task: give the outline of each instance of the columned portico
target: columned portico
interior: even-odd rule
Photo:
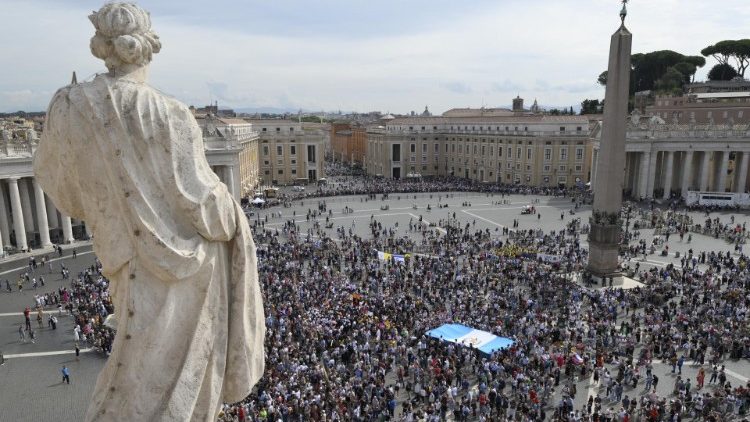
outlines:
[[[33,178],[32,180],[36,205],[36,209],[38,221],[38,229],[40,237],[41,246],[45,248],[51,246],[49,231],[48,220],[45,201],[44,197],[44,193],[36,178]]]
[[[24,251],[28,249],[28,244],[26,238],[26,234],[24,222],[24,217],[21,204],[21,199],[18,184],[18,178],[9,178],[8,183],[13,219],[13,223],[15,235],[16,245],[17,248]]]
[[[670,151],[664,151],[665,159],[665,169],[663,177],[664,177],[663,195],[662,196],[663,199],[669,199],[671,194],[672,182],[673,174],[674,152]]]
[[[653,151],[650,158],[648,167],[647,178],[647,186],[646,191],[644,197],[649,198],[653,198],[655,185],[656,171],[658,160],[658,151]]]
[[[226,183],[229,189],[230,194],[236,198],[238,198],[237,191],[235,186],[234,171],[234,166],[228,165],[230,166],[225,166],[224,170],[226,179]]]
[[[59,228],[59,224],[58,213],[51,199],[45,195],[46,212],[48,219],[48,225],[50,229],[55,229]]]
[[[3,245],[9,246],[11,245],[10,238],[10,217],[9,219],[10,214],[7,207],[5,191],[4,185],[4,181],[0,179],[0,238],[2,241]]]
[[[72,222],[70,217],[66,215],[61,213],[62,217],[63,242],[67,244],[73,242],[74,238],[72,228]]]
[[[649,196],[647,194],[648,190],[649,172],[651,156],[650,152],[646,151],[641,154],[640,163],[640,169],[638,183],[639,181],[638,196],[644,198]]]
[[[737,154],[742,156],[740,160],[735,159],[735,173],[737,177],[735,185],[735,192],[744,193],[746,189],[746,185],[748,173],[748,167],[750,164],[750,152],[742,152]],[[738,170],[737,165],[738,160],[740,164]]]
[[[710,165],[711,153],[708,151],[703,151],[702,153],[703,155],[701,164],[700,177],[700,191],[709,191],[709,181]]]
[[[24,220],[25,227],[28,233],[33,233],[36,229],[36,225],[34,221],[28,183],[27,184],[28,178],[20,178],[18,181],[18,186],[19,190]]]
[[[687,192],[691,189],[693,175],[692,171],[694,155],[693,151],[690,150],[685,153],[685,155],[681,180],[681,194],[683,198],[687,197]]]
[[[721,160],[718,166],[718,171],[714,190],[718,192],[725,192],[727,185],[727,178],[729,159],[730,154],[729,151],[724,151],[722,152],[716,152],[715,155],[721,155]]]

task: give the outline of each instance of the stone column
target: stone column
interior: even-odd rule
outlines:
[[[93,234],[91,230],[90,225],[86,222],[84,222],[84,229],[87,237],[90,239],[93,237]]]
[[[33,233],[36,229],[36,223],[34,222],[32,209],[30,196],[28,187],[27,178],[20,178],[18,182],[19,189],[24,219],[25,226],[29,233]]]
[[[709,168],[710,164],[711,152],[709,151],[703,151],[703,157],[701,167],[701,174],[700,191],[704,191],[704,192],[709,190]]]
[[[3,185],[3,179],[0,179],[0,236],[1,234],[0,240],[2,240],[3,244],[8,246],[11,245],[10,238],[10,215],[8,211],[6,202],[5,197]]]
[[[641,153],[640,162],[640,168],[638,180],[639,184],[638,192],[638,196],[645,198],[648,187],[649,174],[648,173],[650,166],[650,162],[651,156],[650,152],[646,151],[646,152]]]
[[[598,165],[598,156],[599,150],[595,149],[593,151],[592,158],[591,175],[591,179],[590,181],[592,188],[595,184],[596,177]]]
[[[653,198],[654,193],[654,189],[656,174],[656,168],[658,160],[658,151],[652,152],[652,156],[649,165],[648,176],[647,191],[645,197]]]
[[[750,164],[750,152],[742,152],[742,158],[740,162],[739,169],[737,167],[737,161],[735,161],[735,171],[738,175],[738,179],[736,185],[735,191],[739,193],[744,193],[746,188],[746,182],[748,174],[748,167]]]
[[[74,241],[71,218],[66,215],[61,213],[62,219],[63,241],[65,243],[70,243]]]
[[[18,178],[9,178],[9,188],[15,235],[16,239],[16,247],[20,250],[24,251],[28,249],[24,220],[18,184]]]
[[[682,193],[681,193],[683,198],[687,198],[687,194],[691,187],[693,174],[692,175],[693,159],[693,150],[688,150],[685,155],[685,161],[683,165],[683,170],[681,183]]]
[[[663,199],[669,199],[672,186],[673,172],[674,156],[674,152],[670,151],[664,151],[666,161],[665,166],[663,191]]]
[[[726,190],[727,174],[728,170],[729,156],[730,155],[729,151],[725,151],[721,152],[722,158],[720,163],[717,177],[716,188],[715,190],[718,192],[725,192]]]
[[[36,178],[33,178],[32,180],[36,205],[38,223],[38,228],[40,235],[41,246],[44,248],[52,246],[50,239],[48,221],[44,196],[44,193]]]
[[[59,220],[57,210],[52,201],[49,197],[46,197],[45,200],[47,216],[48,216],[49,228],[54,229],[59,228]]]
[[[235,184],[234,170],[234,166],[225,166],[226,183],[229,189],[230,194],[236,199],[239,200],[239,198]]]

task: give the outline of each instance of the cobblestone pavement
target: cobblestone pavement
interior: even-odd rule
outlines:
[[[63,421],[77,421],[83,418],[97,376],[106,361],[104,357],[96,353],[82,353],[78,362],[74,356],[73,318],[65,314],[59,315],[56,309],[46,310],[41,328],[37,323],[36,314],[32,312],[32,326],[36,333],[35,343],[20,340],[18,328],[24,321],[22,311],[27,306],[34,308],[34,295],[52,291],[62,286],[69,286],[69,280],[62,280],[60,267],[62,261],[70,271],[72,277],[84,268],[94,263],[94,256],[89,245],[77,245],[78,258],[73,259],[70,250],[66,251],[62,259],[53,258],[53,272],[39,266],[33,273],[31,277],[44,277],[46,286],[40,286],[35,290],[25,284],[23,292],[18,292],[16,283],[20,274],[27,270],[28,256],[16,261],[5,261],[0,264],[0,331],[0,350],[6,360],[0,368],[0,421],[23,421],[27,420],[44,421],[54,420]],[[71,385],[61,384],[61,369],[64,364],[70,369]],[[53,330],[46,324],[49,311],[58,316],[57,329]],[[10,281],[13,293],[5,291],[5,279]],[[58,255],[49,253],[50,258]]]
[[[22,311],[25,306],[33,307],[33,295],[70,284],[60,276],[60,263],[64,262],[71,272],[71,277],[93,263],[94,257],[90,245],[76,246],[78,258],[71,258],[71,250],[67,248],[61,260],[53,253],[53,270],[38,268],[34,275],[43,275],[47,285],[35,291],[28,286],[19,294],[15,283],[21,272],[27,268],[28,257],[15,261],[3,260],[0,264],[0,348],[5,356],[21,355],[8,358],[0,368],[0,406],[3,410],[0,421],[43,420],[73,421],[82,419],[97,376],[106,359],[96,353],[83,353],[79,362],[71,352],[73,347],[72,318],[60,316],[57,330],[48,329],[45,320],[42,328],[37,329],[38,337],[35,344],[20,342],[17,326],[23,322]],[[368,222],[372,216],[388,228],[398,222],[398,234],[419,237],[417,232],[408,232],[409,221],[417,222],[421,215],[425,223],[437,222],[455,215],[462,225],[471,224],[477,229],[488,229],[496,235],[495,228],[512,227],[514,218],[518,220],[520,229],[560,230],[575,217],[587,223],[591,207],[583,206],[573,216],[568,212],[575,207],[570,198],[558,198],[518,195],[506,196],[456,192],[424,194],[410,194],[392,194],[390,200],[367,200],[362,196],[352,196],[308,199],[294,202],[291,208],[276,207],[260,211],[249,221],[267,221],[266,229],[281,228],[285,221],[293,219],[303,232],[314,225],[305,218],[308,209],[317,209],[317,202],[325,200],[331,210],[334,228],[326,230],[335,239],[335,228],[342,227],[369,238]],[[694,234],[692,244],[675,236],[669,240],[670,251],[685,254],[691,247],[698,251],[732,251],[734,247],[722,240]],[[728,379],[734,384],[745,382],[750,374],[750,365],[746,361],[726,361]],[[658,393],[665,396],[672,390],[675,378],[667,364],[654,363],[654,371],[660,379]],[[580,408],[590,395],[595,395],[600,391],[587,380],[578,380],[577,385],[576,408]],[[662,267],[680,261],[672,255],[666,257],[650,255],[645,262],[639,257],[632,262],[641,262],[641,268],[652,266]],[[712,213],[712,217],[727,221],[734,214],[737,223],[750,222],[749,213]],[[62,386],[60,372],[63,364],[71,369],[71,384]],[[536,207],[541,215],[521,215],[521,209],[537,200]],[[697,368],[685,363],[682,377],[690,377],[694,384]],[[642,394],[642,382],[636,391],[625,389],[624,395]],[[691,213],[696,222],[704,223],[704,213]],[[641,238],[652,239],[654,232],[641,229]],[[13,292],[5,292],[5,279],[9,279]],[[346,205],[355,211],[347,215],[342,212]],[[447,204],[449,208],[438,208],[438,204]],[[270,213],[281,213],[281,217],[272,217]],[[56,355],[47,355],[51,352],[67,353]],[[324,227],[325,216],[319,220]],[[380,210],[386,204],[389,210]],[[37,327],[36,320],[32,318],[33,325]],[[432,209],[425,209],[429,203]]]

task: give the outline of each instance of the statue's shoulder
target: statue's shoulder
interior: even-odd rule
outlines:
[[[50,109],[54,106],[61,106],[68,105],[85,95],[86,93],[100,88],[103,82],[98,75],[94,80],[80,83],[74,82],[58,89],[54,95],[50,103]]]

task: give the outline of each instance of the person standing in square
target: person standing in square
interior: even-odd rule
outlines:
[[[61,370],[62,376],[62,382],[65,383],[70,384],[70,377],[68,368],[65,366],[63,366]]]

